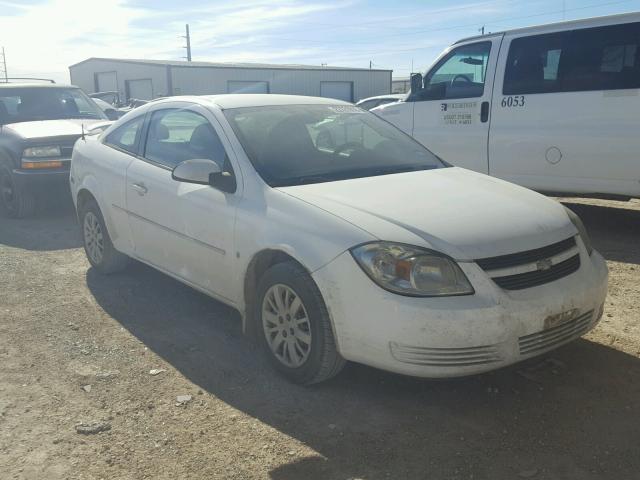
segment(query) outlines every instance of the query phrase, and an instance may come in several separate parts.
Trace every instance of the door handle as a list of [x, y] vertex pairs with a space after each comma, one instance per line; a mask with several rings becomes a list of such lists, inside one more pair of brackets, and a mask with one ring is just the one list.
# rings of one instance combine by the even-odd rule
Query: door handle
[[488, 101], [484, 101], [486, 102], [482, 102], [481, 106], [480, 117], [480, 121], [485, 124], [488, 120], [489, 116], [489, 107], [490, 105]]
[[134, 183], [130, 186], [140, 195], [145, 195], [148, 191], [147, 187], [143, 184], [145, 183]]

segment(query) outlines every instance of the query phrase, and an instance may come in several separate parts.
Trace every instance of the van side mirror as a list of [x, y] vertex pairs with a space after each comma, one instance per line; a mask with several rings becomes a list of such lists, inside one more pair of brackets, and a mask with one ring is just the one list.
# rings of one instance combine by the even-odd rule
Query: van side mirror
[[411, 93], [415, 95], [416, 94], [417, 94], [422, 90], [423, 86], [423, 79], [422, 74], [418, 73], [415, 73], [411, 75], [410, 82]]

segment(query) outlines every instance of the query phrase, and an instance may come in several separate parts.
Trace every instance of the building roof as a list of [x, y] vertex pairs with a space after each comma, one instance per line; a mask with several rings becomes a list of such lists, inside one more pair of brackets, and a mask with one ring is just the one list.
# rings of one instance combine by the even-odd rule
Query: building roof
[[367, 71], [392, 72], [392, 70], [343, 67], [311, 65], [289, 64], [244, 63], [228, 63], [193, 61], [179, 60], [161, 60], [139, 59], [126, 59], [95, 57], [91, 57], [68, 67], [72, 68], [94, 60], [137, 64], [159, 66], [186, 67], [192, 68], [205, 67], [212, 68], [271, 69], [298, 70], [317, 70], [330, 71], [334, 70], [349, 71]]

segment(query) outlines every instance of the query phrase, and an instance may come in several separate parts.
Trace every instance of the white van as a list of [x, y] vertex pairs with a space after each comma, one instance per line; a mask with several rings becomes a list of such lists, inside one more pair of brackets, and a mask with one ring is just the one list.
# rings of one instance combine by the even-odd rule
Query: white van
[[455, 165], [486, 173], [542, 192], [614, 197], [640, 197], [640, 13], [626, 14], [519, 29], [461, 40], [444, 51], [423, 77], [419, 74], [412, 77], [412, 90], [405, 101], [377, 107], [371, 111], [404, 130], [445, 160]]

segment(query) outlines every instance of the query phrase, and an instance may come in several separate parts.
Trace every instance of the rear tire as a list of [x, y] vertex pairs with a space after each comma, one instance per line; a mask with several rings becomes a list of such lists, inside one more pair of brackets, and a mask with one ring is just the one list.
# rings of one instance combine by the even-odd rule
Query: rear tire
[[311, 276], [298, 264], [292, 261], [277, 264], [268, 269], [258, 282], [254, 316], [257, 322], [257, 335], [272, 365], [282, 374], [292, 382], [307, 385], [324, 381], [338, 374], [346, 362], [338, 352], [332, 330], [330, 317], [321, 294]]
[[0, 194], [5, 210], [10, 217], [16, 219], [29, 217], [33, 215], [36, 209], [36, 199], [32, 192], [24, 188], [17, 187], [10, 169], [5, 166], [0, 166]]
[[95, 200], [90, 199], [82, 206], [79, 217], [82, 231], [84, 248], [87, 258], [92, 266], [97, 269], [100, 273], [109, 274], [123, 270], [129, 264], [129, 257], [117, 251], [113, 245], [106, 227], [103, 216]]

